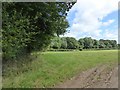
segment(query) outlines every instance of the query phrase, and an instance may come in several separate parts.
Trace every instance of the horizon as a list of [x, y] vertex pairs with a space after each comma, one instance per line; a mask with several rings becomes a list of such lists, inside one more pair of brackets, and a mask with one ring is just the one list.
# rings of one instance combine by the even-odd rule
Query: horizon
[[63, 35], [59, 35], [62, 37], [73, 37], [77, 39], [78, 40], [79, 38], [90, 37], [97, 40], [103, 39], [114, 40], [116, 40], [118, 44], [120, 41], [118, 38], [118, 4], [119, 0], [100, 0], [102, 1], [94, 0], [77, 0], [77, 1], [68, 13], [67, 19], [70, 25], [68, 29], [66, 30], [70, 32], [67, 32]]
[[[115, 40], [115, 39], [102, 39], [101, 37], [100, 39], [92, 38], [91, 36], [90, 38], [92, 38], [93, 40], [95, 39], [95, 40], [98, 40], [99, 41], [99, 40]], [[83, 39], [83, 38], [89, 38], [89, 37], [82, 37], [82, 38], [77, 38], [77, 39], [75, 38], [78, 41], [79, 39]], [[62, 37], [60, 36], [61, 39], [62, 37], [69, 37], [69, 36], [62, 36]], [[120, 43], [117, 42], [117, 44], [120, 44]], [[73, 37], [74, 38], [74, 37]], [[116, 41], [117, 41], [117, 40]]]

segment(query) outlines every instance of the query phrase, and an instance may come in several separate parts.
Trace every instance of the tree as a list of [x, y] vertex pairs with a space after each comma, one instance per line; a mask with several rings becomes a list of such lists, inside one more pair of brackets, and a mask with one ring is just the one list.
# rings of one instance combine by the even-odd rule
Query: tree
[[66, 19], [64, 18], [66, 17], [63, 17], [56, 21], [57, 22], [53, 25], [55, 25], [57, 32], [56, 30], [57, 33], [58, 38], [60, 36], [58, 35], [64, 34], [66, 32], [66, 28], [70, 26], [69, 25]]
[[85, 37], [84, 40], [84, 47], [85, 49], [89, 49], [93, 47], [93, 41], [91, 37]]
[[79, 46], [79, 48], [82, 48], [83, 50], [84, 44], [85, 43], [83, 38], [82, 38], [78, 40]]
[[61, 40], [61, 47], [62, 49], [66, 49], [67, 47], [67, 42], [65, 37], [62, 37]]
[[112, 48], [116, 48], [117, 46], [117, 41], [115, 40], [110, 40], [109, 42], [112, 47]]
[[99, 48], [105, 48], [106, 46], [104, 43], [103, 39], [100, 39], [99, 42], [100, 43]]
[[120, 49], [120, 44], [116, 45], [118, 46], [118, 49]]
[[94, 45], [93, 43], [94, 48], [99, 48], [99, 41], [98, 40], [94, 40]]
[[107, 40], [99, 39], [101, 40], [99, 41], [104, 43], [104, 48], [109, 48], [107, 49], [111, 48], [110, 49], [112, 48], [116, 48], [117, 46], [117, 41], [115, 40]]
[[58, 49], [61, 47], [61, 39], [58, 37], [54, 37], [56, 38], [52, 39], [51, 46], [51, 48]]
[[75, 49], [79, 48], [79, 46], [78, 42], [75, 38], [71, 37], [66, 37], [67, 44], [67, 48], [70, 49]]
[[103, 40], [104, 44], [105, 44], [105, 48], [110, 48], [110, 44], [109, 41], [111, 40]]
[[[37, 3], [39, 2], [3, 2], [2, 5], [3, 12], [2, 13], [2, 32], [3, 36], [2, 41], [3, 45], [2, 50], [3, 48], [3, 58], [7, 60], [16, 59], [16, 57], [22, 56], [20, 54], [24, 53], [23, 52], [27, 54], [28, 53], [33, 52], [31, 51], [41, 50], [45, 49], [50, 43], [51, 42], [50, 39], [54, 37], [55, 34], [60, 35], [60, 34], [64, 34], [66, 31], [67, 26], [68, 28], [68, 23], [66, 19], [66, 11], [68, 11], [72, 6], [66, 3], [61, 3], [43, 2]], [[74, 4], [73, 2], [72, 5]]]

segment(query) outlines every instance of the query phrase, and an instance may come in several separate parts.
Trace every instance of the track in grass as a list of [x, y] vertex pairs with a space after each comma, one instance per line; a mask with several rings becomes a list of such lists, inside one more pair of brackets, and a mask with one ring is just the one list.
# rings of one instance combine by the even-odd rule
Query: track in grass
[[38, 54], [36, 59], [26, 65], [24, 65], [21, 67], [19, 67], [15, 66], [14, 71], [10, 73], [10, 71], [8, 71], [9, 76], [7, 77], [3, 77], [3, 87], [22, 87], [26, 88], [31, 87], [39, 87], [37, 88], [44, 87], [55, 87], [53, 86], [59, 83], [59, 82], [63, 82], [67, 80], [81, 72], [86, 70], [97, 66], [98, 65], [109, 65], [109, 66], [113, 64], [113, 63], [117, 63], [118, 59], [118, 51], [116, 50], [103, 50], [98, 51], [85, 51], [75, 52], [77, 51], [69, 52], [43, 52], [42, 54]]
[[93, 68], [86, 71], [84, 71], [73, 77], [69, 80], [64, 81], [66, 82], [60, 83], [54, 87], [57, 88], [118, 88], [118, 66], [116, 65], [111, 66], [111, 67], [108, 65], [99, 65], [101, 66], [97, 66]]

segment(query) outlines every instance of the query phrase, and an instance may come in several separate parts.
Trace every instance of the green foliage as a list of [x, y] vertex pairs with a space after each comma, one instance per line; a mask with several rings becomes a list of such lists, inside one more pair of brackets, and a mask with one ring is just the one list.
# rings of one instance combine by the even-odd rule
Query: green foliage
[[[79, 47], [79, 50], [86, 49], [117, 49], [117, 44], [116, 40], [105, 40], [101, 39], [99, 40], [93, 39], [90, 37], [81, 38], [77, 41], [75, 38], [71, 37], [63, 37], [61, 38], [59, 37], [55, 37], [52, 41], [51, 46], [51, 48], [57, 49], [61, 49], [59, 48], [64, 49], [78, 49]], [[53, 48], [53, 44], [54, 42], [55, 46]], [[57, 42], [56, 38], [58, 39], [58, 41]], [[60, 40], [59, 42], [59, 38]], [[61, 44], [61, 48], [60, 46]]]
[[84, 40], [84, 48], [86, 49], [94, 47], [93, 46], [93, 41], [91, 37], [85, 37]]
[[57, 49], [61, 48], [62, 49], [75, 49], [79, 48], [79, 46], [78, 42], [75, 38], [71, 37], [65, 37], [59, 38], [61, 37], [55, 37], [54, 39], [53, 37], [51, 44], [51, 48]]
[[118, 49], [120, 49], [120, 44], [118, 44]]
[[61, 46], [61, 39], [58, 37], [54, 37], [56, 38], [52, 39], [51, 46], [49, 46], [55, 49], [59, 49]]
[[117, 46], [117, 41], [115, 40], [109, 40], [110, 45], [114, 48], [118, 47]]
[[67, 44], [67, 48], [70, 49], [75, 49], [79, 48], [79, 46], [78, 42], [75, 38], [71, 37], [66, 37]]
[[100, 43], [99, 48], [105, 48], [106, 47], [103, 41], [101, 40], [98, 42]]
[[[22, 2], [3, 2], [2, 5], [3, 12], [2, 13], [2, 32], [3, 36], [2, 41], [3, 45], [2, 50], [3, 48], [3, 58], [7, 60], [15, 59], [20, 56], [24, 51], [24, 54], [22, 55], [32, 52], [30, 51], [43, 50], [50, 44], [51, 41], [50, 40], [55, 34], [59, 36], [60, 34], [64, 34], [66, 32], [66, 28], [69, 26], [67, 21], [66, 18], [66, 10], [67, 12], [70, 8], [68, 4], [67, 6], [67, 3], [63, 3], [41, 2], [26, 2], [28, 3]], [[60, 47], [59, 44], [58, 46]]]
[[79, 46], [79, 48], [83, 48], [84, 47], [84, 43], [85, 43], [83, 38], [82, 38], [78, 40]]
[[67, 47], [67, 43], [66, 38], [62, 37], [64, 38], [61, 38], [61, 47], [62, 49], [66, 49]]
[[99, 48], [100, 43], [99, 42], [98, 40], [94, 40], [93, 46], [95, 47], [93, 48]]
[[93, 48], [100, 49], [98, 48], [103, 49], [113, 49], [117, 48], [117, 41], [115, 40], [102, 40], [104, 39], [97, 40], [93, 39], [90, 37], [84, 37], [86, 38], [82, 38], [78, 40], [80, 48], [89, 49]]

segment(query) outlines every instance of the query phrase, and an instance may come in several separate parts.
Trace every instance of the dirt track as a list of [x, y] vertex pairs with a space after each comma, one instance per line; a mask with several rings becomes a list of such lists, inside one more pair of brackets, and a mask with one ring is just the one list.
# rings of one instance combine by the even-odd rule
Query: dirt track
[[101, 66], [93, 68], [89, 70], [83, 72], [67, 81], [56, 86], [56, 88], [118, 88], [118, 67], [115, 67], [111, 68], [105, 65], [103, 66]]

